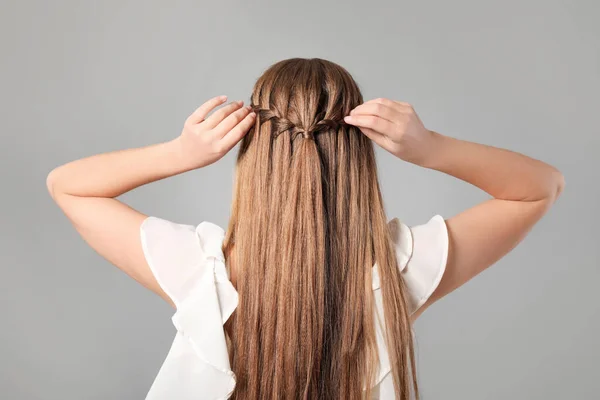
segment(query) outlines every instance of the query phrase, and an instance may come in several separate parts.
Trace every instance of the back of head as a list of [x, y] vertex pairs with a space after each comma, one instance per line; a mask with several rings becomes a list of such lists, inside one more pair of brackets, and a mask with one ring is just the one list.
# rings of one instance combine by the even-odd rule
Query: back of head
[[359, 88], [349, 73], [339, 65], [322, 59], [294, 58], [278, 62], [267, 69], [255, 84], [251, 98], [257, 116], [255, 125], [242, 139], [237, 159], [233, 205], [224, 246], [228, 261], [235, 260], [236, 284], [240, 299], [237, 309], [225, 326], [231, 337], [230, 356], [237, 383], [232, 398], [241, 399], [361, 399], [368, 395], [378, 365], [371, 269], [376, 262], [381, 280], [386, 326], [386, 342], [398, 399], [408, 399], [411, 386], [418, 395], [415, 376], [412, 338], [402, 282], [388, 228], [379, 186], [373, 143], [358, 128], [344, 123], [343, 117], [363, 101]]

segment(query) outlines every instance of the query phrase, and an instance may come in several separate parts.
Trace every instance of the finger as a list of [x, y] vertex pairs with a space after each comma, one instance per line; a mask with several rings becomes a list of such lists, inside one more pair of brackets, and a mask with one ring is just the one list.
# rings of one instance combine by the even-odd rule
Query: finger
[[203, 125], [208, 129], [213, 129], [225, 118], [232, 113], [237, 110], [243, 105], [243, 101], [235, 101], [237, 102], [232, 102], [216, 111], [211, 115], [204, 120]]
[[213, 130], [217, 138], [222, 138], [246, 117], [251, 109], [250, 105], [239, 109], [229, 115], [218, 124]]
[[246, 134], [250, 130], [254, 123], [257, 115], [253, 112], [246, 115], [246, 117], [242, 119], [240, 123], [236, 125], [233, 129], [229, 130], [220, 142], [228, 151], [236, 145]]
[[375, 143], [383, 147], [383, 145], [385, 140], [385, 136], [382, 134], [372, 129], [363, 127], [359, 127], [359, 130]]
[[352, 116], [347, 116], [343, 119], [349, 124], [357, 126], [361, 128], [367, 128], [375, 131], [386, 136], [395, 129], [395, 124], [385, 119], [372, 115], [350, 115]]
[[353, 109], [349, 114], [353, 116], [358, 115], [372, 115], [380, 117], [390, 122], [395, 123], [402, 114], [401, 112], [396, 109], [384, 104], [380, 103], [366, 103], [360, 105]]
[[213, 109], [227, 100], [227, 96], [223, 95], [224, 96], [219, 96], [211, 98], [199, 107], [187, 118], [186, 123], [196, 124], [202, 122], [206, 117], [212, 109]]
[[359, 128], [360, 131], [366, 136], [378, 145], [383, 147], [384, 139], [385, 141], [385, 136], [371, 129], [362, 127], [364, 128]]

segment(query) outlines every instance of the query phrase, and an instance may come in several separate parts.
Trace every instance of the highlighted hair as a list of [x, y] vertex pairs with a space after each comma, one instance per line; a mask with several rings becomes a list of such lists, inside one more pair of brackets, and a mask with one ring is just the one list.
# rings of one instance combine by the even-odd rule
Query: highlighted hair
[[408, 400], [412, 392], [418, 400], [412, 332], [401, 273], [398, 267], [380, 190], [373, 144], [359, 129], [343, 122], [343, 117], [364, 101], [359, 88], [349, 73], [339, 65], [325, 60], [295, 58], [278, 62], [267, 69], [255, 84], [251, 100], [257, 115], [255, 125], [242, 140], [237, 158], [233, 204], [223, 249], [229, 266], [234, 265], [239, 299], [238, 307], [225, 325], [230, 341], [231, 364], [237, 380], [232, 399], [369, 399], [379, 364], [374, 322], [375, 304], [372, 288], [372, 266], [378, 262], [386, 327], [386, 341], [397, 399]]

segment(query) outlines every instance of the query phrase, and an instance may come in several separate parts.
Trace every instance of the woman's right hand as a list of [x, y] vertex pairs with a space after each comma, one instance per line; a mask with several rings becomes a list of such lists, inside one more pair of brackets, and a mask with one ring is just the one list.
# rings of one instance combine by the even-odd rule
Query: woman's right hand
[[548, 211], [563, 190], [565, 183], [563, 175], [553, 166], [518, 152], [455, 138], [427, 130], [409, 104], [378, 98], [357, 106], [351, 113], [347, 123], [359, 127], [363, 133], [385, 149], [406, 161], [441, 172], [472, 184], [493, 197], [445, 219], [448, 244], [445, 270], [438, 285], [426, 301], [411, 317], [412, 322], [430, 305], [466, 283], [499, 260], [518, 245], [531, 231], [533, 227]]
[[344, 120], [349, 124], [359, 127], [364, 134], [386, 150], [405, 161], [419, 164], [423, 162], [434, 139], [435, 133], [426, 129], [415, 111], [410, 104], [383, 98], [377, 98], [366, 102], [354, 108]]

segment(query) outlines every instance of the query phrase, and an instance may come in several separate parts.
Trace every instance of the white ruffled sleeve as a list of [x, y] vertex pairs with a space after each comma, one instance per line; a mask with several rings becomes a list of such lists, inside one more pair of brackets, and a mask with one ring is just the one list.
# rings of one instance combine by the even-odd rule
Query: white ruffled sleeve
[[[388, 224], [394, 245], [398, 264], [407, 290], [409, 313], [412, 314], [420, 308], [438, 286], [445, 271], [448, 252], [448, 233], [444, 219], [439, 215], [435, 215], [426, 223], [413, 226], [406, 225], [397, 218], [390, 220]], [[372, 269], [372, 285], [377, 312], [374, 316], [379, 356], [379, 370], [373, 388], [377, 387], [381, 398], [392, 398], [394, 394], [393, 384], [390, 373], [391, 369], [385, 339], [385, 329], [384, 311], [380, 277], [377, 262]]]
[[440, 215], [435, 215], [425, 223], [417, 225], [409, 226], [395, 218], [392, 221], [392, 235], [396, 245], [396, 253], [399, 266], [408, 291], [410, 314], [416, 312], [427, 300], [438, 286], [445, 271], [448, 256], [449, 240], [447, 228], [444, 218]]
[[236, 384], [235, 375], [231, 370], [223, 325], [238, 305], [238, 293], [230, 281], [221, 247], [224, 239], [224, 230], [218, 225], [205, 221], [196, 226], [177, 223], [150, 215], [141, 223], [140, 231], [142, 246], [148, 265], [162, 289], [172, 300], [177, 309], [172, 318], [177, 333], [170, 350], [147, 396], [146, 400], [157, 400], [225, 399], [231, 394]]
[[171, 299], [178, 310], [190, 292], [191, 284], [198, 275], [203, 255], [201, 251], [195, 226], [177, 223], [150, 215], [143, 222], [140, 228], [142, 246], [146, 260], [155, 278], [162, 289]]

